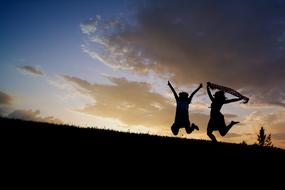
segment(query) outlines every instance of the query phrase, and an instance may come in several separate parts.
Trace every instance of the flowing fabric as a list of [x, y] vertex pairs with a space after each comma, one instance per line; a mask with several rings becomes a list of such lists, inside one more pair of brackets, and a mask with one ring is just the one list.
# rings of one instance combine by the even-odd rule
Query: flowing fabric
[[209, 87], [212, 89], [216, 89], [224, 91], [235, 96], [243, 99], [244, 100], [243, 102], [244, 104], [248, 103], [249, 99], [249, 98], [241, 94], [235, 90], [231, 88], [216, 84], [213, 83], [209, 83]]

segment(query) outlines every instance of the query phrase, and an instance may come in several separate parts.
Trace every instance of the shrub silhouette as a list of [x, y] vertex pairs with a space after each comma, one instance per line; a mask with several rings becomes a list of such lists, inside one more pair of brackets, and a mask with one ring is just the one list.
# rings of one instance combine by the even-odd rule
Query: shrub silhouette
[[257, 136], [258, 145], [263, 146], [269, 147], [273, 147], [272, 141], [271, 140], [271, 134], [267, 135], [265, 132], [264, 128], [262, 127], [261, 127], [258, 135]]

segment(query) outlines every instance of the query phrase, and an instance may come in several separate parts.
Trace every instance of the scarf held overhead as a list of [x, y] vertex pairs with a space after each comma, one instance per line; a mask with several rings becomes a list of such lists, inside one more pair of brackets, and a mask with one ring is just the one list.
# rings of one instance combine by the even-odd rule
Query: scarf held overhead
[[249, 98], [241, 94], [235, 90], [231, 88], [216, 84], [212, 83], [209, 83], [209, 87], [212, 89], [222, 90], [222, 91], [226, 92], [235, 96], [243, 99], [244, 100], [243, 102], [244, 104], [248, 103], [249, 99]]

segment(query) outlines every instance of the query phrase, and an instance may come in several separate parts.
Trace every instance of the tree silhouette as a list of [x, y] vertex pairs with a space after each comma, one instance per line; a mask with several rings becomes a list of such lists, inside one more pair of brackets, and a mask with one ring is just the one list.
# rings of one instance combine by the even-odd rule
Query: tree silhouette
[[263, 127], [261, 127], [258, 135], [257, 136], [258, 145], [263, 146], [272, 147], [273, 145], [271, 139], [271, 134], [268, 135], [267, 136]]
[[271, 134], [269, 134], [266, 138], [265, 142], [265, 146], [269, 146], [272, 147], [273, 145], [271, 139]]

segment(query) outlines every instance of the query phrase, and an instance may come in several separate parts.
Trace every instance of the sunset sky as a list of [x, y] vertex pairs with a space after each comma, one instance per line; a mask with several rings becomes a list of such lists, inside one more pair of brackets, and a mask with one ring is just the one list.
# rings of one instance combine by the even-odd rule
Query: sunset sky
[[200, 130], [188, 135], [182, 129], [178, 135], [184, 138], [209, 139], [206, 134], [207, 123], [209, 119], [210, 101], [206, 93], [206, 82], [209, 81], [236, 89], [251, 100], [246, 105], [239, 102], [226, 105], [221, 109], [228, 123], [232, 120], [242, 122], [233, 128], [224, 138], [215, 133], [220, 141], [252, 144], [256, 142], [256, 136], [261, 126], [265, 128], [266, 132], [271, 133], [274, 146], [285, 148], [285, 1], [280, 0], [142, 0], [101, 0], [1, 0], [0, 8], [0, 115], [21, 119], [71, 124], [87, 127], [107, 128], [124, 131], [172, 136], [170, 128], [174, 120], [175, 112], [175, 99], [166, 83], [169, 79], [177, 91], [186, 91], [190, 93], [202, 82], [204, 87], [194, 97], [190, 107], [190, 121], [197, 124]]

